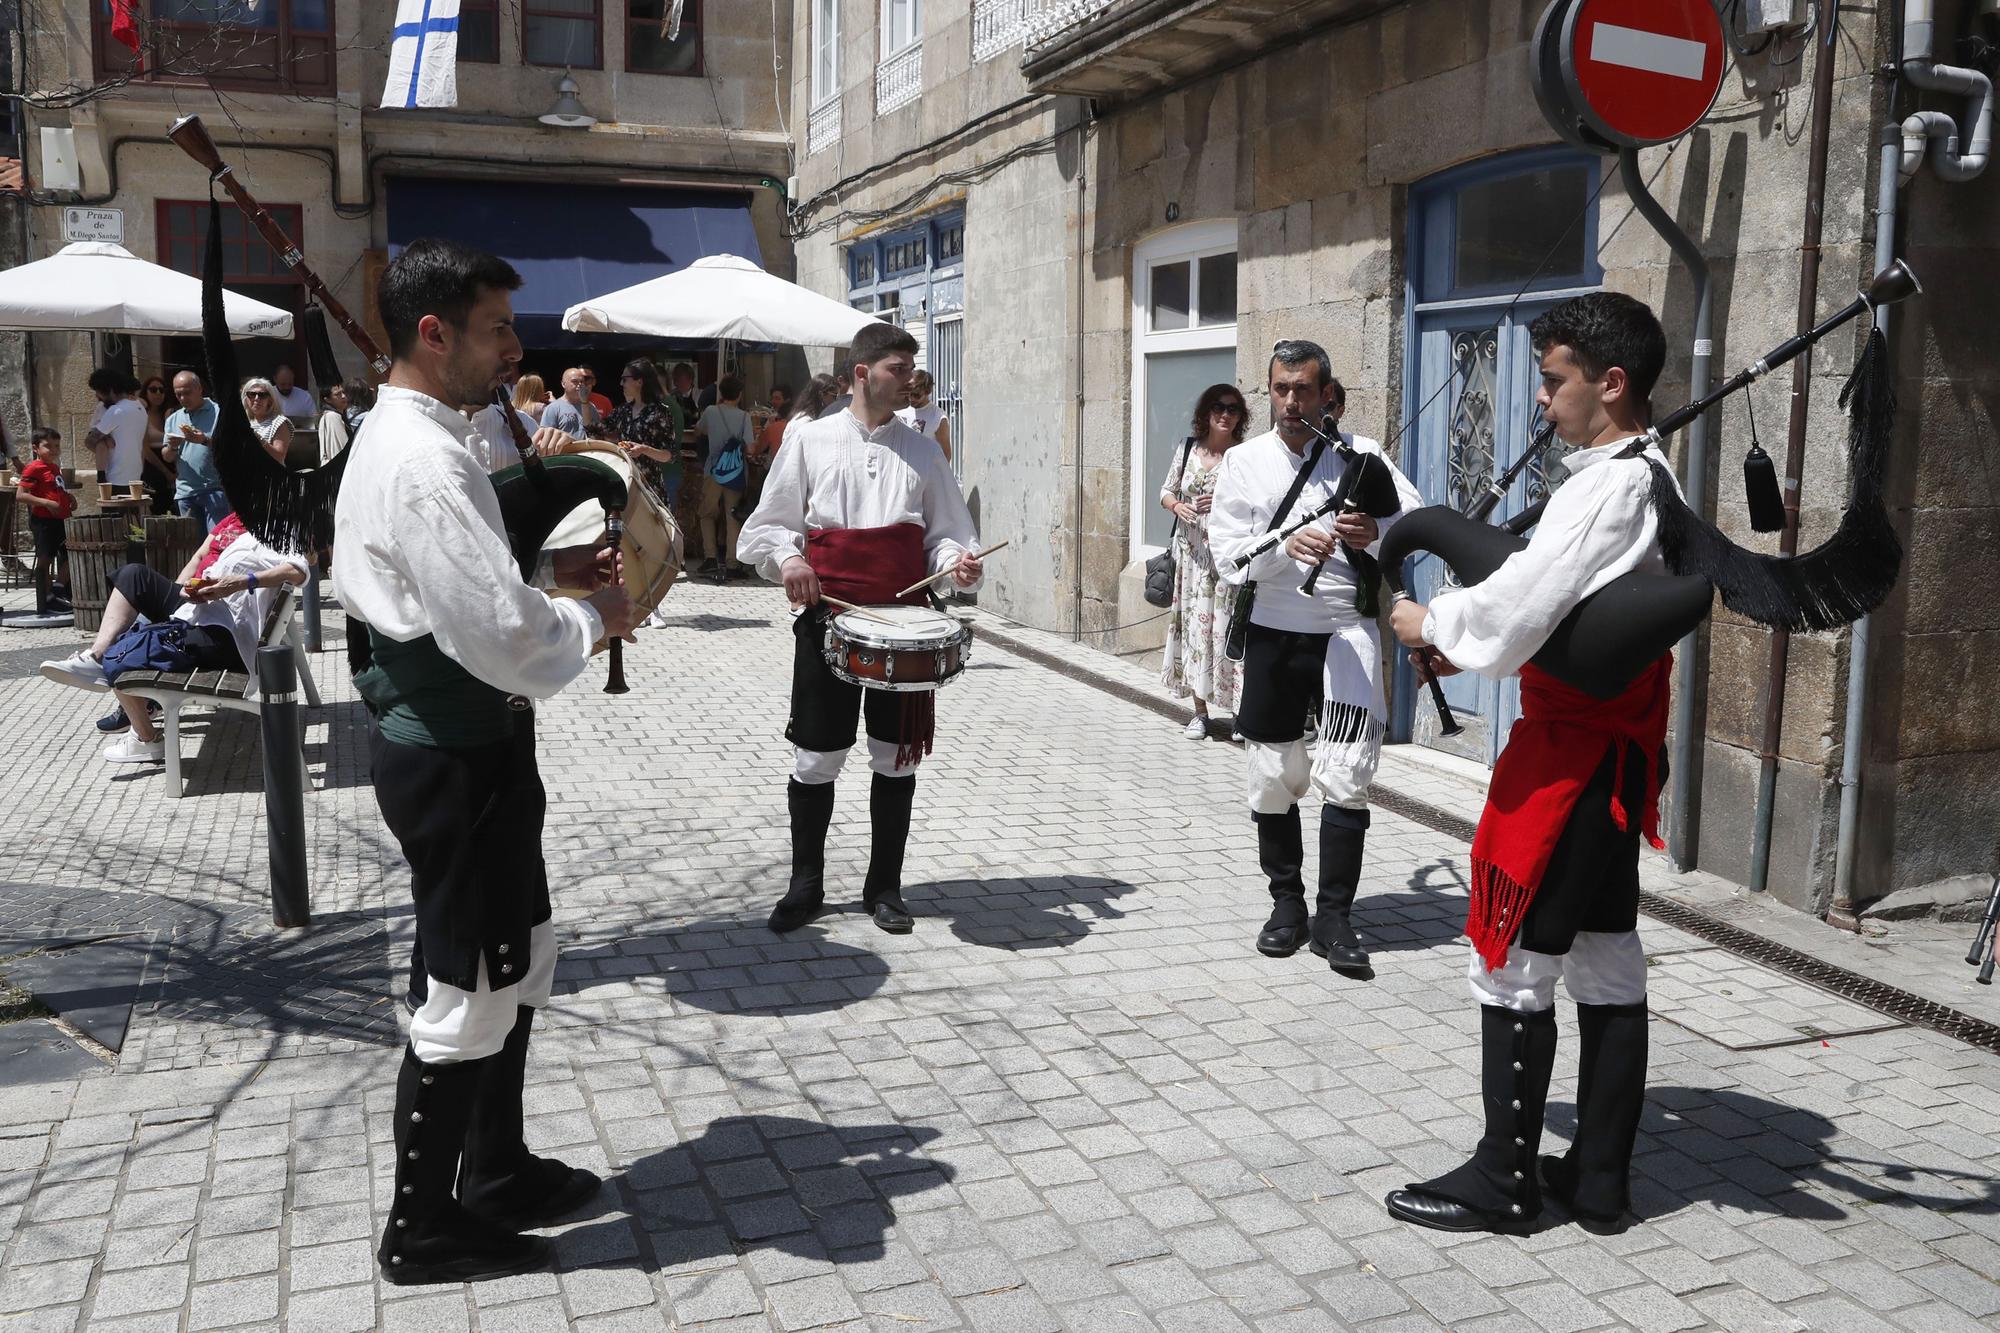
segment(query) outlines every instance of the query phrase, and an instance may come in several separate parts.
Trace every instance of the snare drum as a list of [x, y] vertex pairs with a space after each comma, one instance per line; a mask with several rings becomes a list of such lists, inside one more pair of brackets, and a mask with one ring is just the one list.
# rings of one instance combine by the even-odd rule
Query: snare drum
[[971, 628], [953, 617], [925, 606], [891, 604], [835, 614], [826, 627], [824, 653], [828, 666], [839, 679], [864, 688], [900, 692], [933, 691], [959, 675], [970, 660]]

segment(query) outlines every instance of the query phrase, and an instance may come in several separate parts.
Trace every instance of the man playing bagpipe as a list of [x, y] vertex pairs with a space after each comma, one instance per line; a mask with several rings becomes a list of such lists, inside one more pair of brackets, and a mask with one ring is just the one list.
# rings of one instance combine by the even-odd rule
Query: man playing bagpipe
[[[1420, 669], [1521, 678], [1521, 713], [1497, 762], [1472, 851], [1469, 981], [1481, 1012], [1484, 1131], [1470, 1161], [1443, 1176], [1389, 1194], [1387, 1209], [1402, 1220], [1436, 1229], [1510, 1231], [1538, 1216], [1544, 1189], [1587, 1225], [1615, 1229], [1627, 1209], [1629, 1165], [1643, 1104], [1647, 1056], [1646, 956], [1636, 931], [1641, 833], [1656, 846], [1671, 655], [1659, 657], [1617, 696], [1605, 700], [1559, 680], [1528, 661], [1581, 600], [1634, 570], [1666, 573], [1652, 491], [1666, 461], [1646, 434], [1652, 415], [1648, 396], [1665, 363], [1665, 335], [1651, 310], [1631, 297], [1605, 291], [1565, 301], [1534, 321], [1530, 331], [1542, 371], [1537, 403], [1562, 440], [1577, 447], [1530, 543], [1480, 583], [1439, 592], [1428, 606], [1400, 596], [1391, 612], [1392, 627]], [[1578, 1130], [1564, 1156], [1536, 1158], [1557, 1042], [1553, 993], [1561, 978], [1578, 1006], [1579, 1047]]]
[[[605, 634], [629, 638], [634, 610], [615, 584], [581, 599], [553, 598], [523, 580], [494, 485], [468, 445], [472, 430], [458, 404], [485, 401], [521, 354], [508, 295], [521, 281], [506, 262], [449, 241], [417, 240], [381, 275], [377, 303], [395, 364], [347, 458], [336, 514], [333, 574], [353, 632], [367, 635], [368, 660], [355, 682], [372, 716], [371, 771], [381, 811], [411, 867], [418, 942], [428, 985], [412, 1020], [395, 1099], [395, 1189], [378, 1256], [384, 1278], [398, 1284], [472, 1280], [528, 1271], [548, 1264], [547, 1243], [518, 1233], [573, 1211], [599, 1189], [592, 1173], [530, 1154], [523, 1140], [522, 1094], [532, 1017], [550, 997], [557, 953], [541, 839], [546, 795], [537, 768], [531, 699], [551, 697], [576, 678]], [[610, 551], [558, 551], [548, 572], [567, 586], [594, 588], [612, 577]]]
[[768, 918], [773, 932], [787, 933], [814, 919], [823, 909], [825, 841], [834, 810], [836, 779], [864, 723], [873, 776], [870, 797], [871, 853], [861, 901], [877, 926], [890, 933], [908, 933], [914, 923], [901, 894], [901, 875], [912, 816], [917, 766], [933, 745], [935, 693], [868, 690], [837, 678], [822, 654], [829, 597], [860, 605], [887, 603], [924, 576], [950, 569], [956, 587], [971, 590], [983, 579], [973, 521], [949, 464], [935, 442], [894, 416], [906, 403], [918, 345], [908, 332], [879, 321], [860, 329], [842, 363], [853, 372], [853, 401], [802, 428], [777, 453], [759, 503], [740, 533], [736, 558], [784, 587], [797, 615], [789, 720], [784, 735], [794, 748], [794, 769], [787, 788], [793, 859], [787, 890]]
[[[1379, 759], [1385, 717], [1380, 641], [1372, 610], [1377, 567], [1363, 552], [1378, 542], [1398, 511], [1422, 501], [1375, 441], [1343, 433], [1330, 437], [1322, 419], [1336, 390], [1328, 354], [1315, 342], [1287, 339], [1277, 342], [1267, 369], [1274, 428], [1229, 450], [1221, 466], [1209, 520], [1209, 540], [1224, 581], [1256, 586], [1244, 634], [1242, 701], [1235, 721], [1247, 749], [1247, 796], [1274, 907], [1255, 944], [1266, 956], [1287, 957], [1307, 943], [1337, 970], [1363, 971], [1369, 959], [1350, 923], [1370, 817], [1367, 796]], [[1322, 796], [1316, 912], [1306, 910], [1300, 802], [1310, 789]], [[1353, 504], [1299, 529], [1281, 544], [1258, 550], [1267, 537], [1337, 498], [1344, 487]], [[1323, 698], [1316, 741], [1304, 739], [1308, 699]]]

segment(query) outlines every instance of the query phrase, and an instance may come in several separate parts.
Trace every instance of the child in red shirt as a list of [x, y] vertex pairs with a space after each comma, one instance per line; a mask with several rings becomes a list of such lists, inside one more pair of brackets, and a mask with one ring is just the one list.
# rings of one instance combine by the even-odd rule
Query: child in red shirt
[[[32, 434], [33, 459], [22, 471], [18, 494], [31, 507], [30, 524], [36, 551], [36, 591], [37, 615], [68, 610], [64, 520], [74, 511], [75, 499], [64, 487], [59, 467], [61, 436], [51, 427], [38, 427]], [[62, 596], [55, 591], [60, 584]]]

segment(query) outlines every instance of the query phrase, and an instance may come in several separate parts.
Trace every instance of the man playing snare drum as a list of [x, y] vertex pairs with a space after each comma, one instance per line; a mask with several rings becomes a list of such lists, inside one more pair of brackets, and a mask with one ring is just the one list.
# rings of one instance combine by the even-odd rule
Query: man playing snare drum
[[[873, 776], [870, 798], [872, 847], [861, 900], [878, 928], [906, 934], [914, 923], [901, 895], [901, 874], [910, 825], [917, 765], [932, 746], [934, 723], [931, 692], [866, 691], [835, 676], [821, 653], [831, 608], [821, 595], [860, 605], [888, 603], [925, 575], [950, 569], [956, 586], [973, 590], [982, 578], [973, 521], [949, 465], [935, 444], [895, 417], [905, 403], [918, 347], [910, 334], [884, 322], [861, 329], [843, 361], [853, 372], [853, 401], [842, 410], [805, 426], [778, 452], [758, 506], [741, 531], [737, 558], [784, 585], [797, 615], [790, 716], [785, 734], [796, 753], [788, 788], [793, 863], [787, 891], [768, 918], [771, 930], [782, 934], [808, 923], [823, 910], [825, 842], [835, 803], [835, 781], [864, 721]], [[899, 600], [922, 603], [921, 591]]]

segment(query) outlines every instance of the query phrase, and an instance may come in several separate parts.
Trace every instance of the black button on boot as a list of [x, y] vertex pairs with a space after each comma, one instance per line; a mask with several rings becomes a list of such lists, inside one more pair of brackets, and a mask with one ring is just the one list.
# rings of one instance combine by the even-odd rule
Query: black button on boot
[[1257, 830], [1260, 866], [1268, 881], [1274, 909], [1255, 941], [1259, 952], [1270, 957], [1289, 957], [1308, 941], [1309, 917], [1304, 898], [1302, 826], [1297, 805], [1281, 814], [1252, 813], [1253, 821]]
[[767, 924], [772, 931], [783, 934], [807, 924], [819, 914], [824, 904], [825, 843], [835, 806], [836, 790], [835, 783], [807, 784], [791, 778], [787, 791], [792, 849], [792, 868], [787, 892], [771, 913]]
[[1318, 892], [1311, 928], [1311, 951], [1327, 959], [1333, 970], [1351, 972], [1365, 971], [1369, 966], [1369, 958], [1350, 922], [1363, 865], [1366, 834], [1371, 822], [1368, 809], [1354, 810], [1329, 804], [1322, 807], [1319, 843]]
[[1601, 1233], [1624, 1231], [1629, 1207], [1630, 1162], [1643, 1109], [1649, 1040], [1649, 1018], [1646, 1003], [1630, 1005], [1578, 1005], [1579, 1063], [1576, 1137], [1567, 1154], [1541, 1158], [1541, 1179], [1549, 1195], [1565, 1205], [1584, 1228]]
[[1438, 1230], [1520, 1232], [1539, 1216], [1542, 1205], [1535, 1164], [1556, 1048], [1556, 1030], [1553, 1010], [1524, 1015], [1491, 1004], [1482, 1006], [1482, 1095], [1486, 1128], [1469, 1162], [1437, 1179], [1410, 1185], [1386, 1196], [1387, 1211], [1401, 1220]]
[[468, 1282], [540, 1270], [548, 1266], [553, 1254], [545, 1241], [491, 1223], [464, 1209], [452, 1193], [477, 1091], [491, 1059], [447, 1064], [424, 1064], [407, 1047], [398, 1082], [394, 1122], [396, 1168], [390, 1216], [377, 1253], [383, 1279], [397, 1285]]
[[914, 923], [901, 895], [902, 874], [911, 822], [916, 781], [915, 774], [897, 779], [875, 772], [870, 792], [871, 842], [870, 862], [864, 883], [863, 904], [877, 926], [888, 933], [910, 933]]
[[523, 1095], [527, 1054], [535, 1009], [520, 1005], [516, 1022], [501, 1052], [485, 1061], [466, 1137], [457, 1196], [464, 1207], [481, 1218], [511, 1230], [526, 1230], [549, 1224], [578, 1209], [597, 1194], [601, 1182], [595, 1174], [556, 1160], [533, 1155], [524, 1140]]

